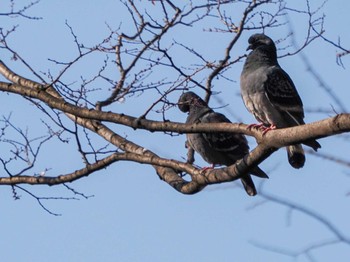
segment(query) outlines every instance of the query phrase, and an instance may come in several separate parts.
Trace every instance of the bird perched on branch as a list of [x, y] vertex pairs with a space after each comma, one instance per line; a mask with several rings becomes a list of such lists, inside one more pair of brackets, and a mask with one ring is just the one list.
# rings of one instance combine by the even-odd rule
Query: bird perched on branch
[[[217, 165], [224, 165], [229, 166], [234, 164], [237, 160], [242, 159], [245, 155], [249, 153], [249, 147], [245, 136], [241, 134], [228, 133], [224, 133], [191, 133], [187, 134], [187, 143], [194, 151], [201, 155], [204, 160], [214, 166]], [[231, 123], [224, 115], [213, 111], [199, 96], [192, 92], [186, 92], [179, 97], [178, 106], [182, 112], [188, 112], [188, 116], [186, 122], [187, 124], [202, 123]], [[251, 175], [244, 175], [241, 179], [243, 185], [248, 195], [252, 196], [257, 194]], [[251, 174], [264, 178], [268, 178], [265, 172], [258, 167], [254, 167], [251, 171]]]
[[[264, 133], [275, 128], [283, 128], [296, 126], [305, 124], [303, 119], [304, 115], [303, 105], [300, 97], [291, 78], [278, 64], [276, 47], [272, 39], [263, 34], [254, 34], [248, 39], [249, 45], [247, 50], [252, 49], [251, 53], [247, 57], [241, 75], [241, 94], [246, 107], [255, 117], [261, 124], [250, 125], [250, 127], [257, 127], [263, 130]], [[301, 144], [293, 145], [287, 147], [288, 160], [291, 166], [295, 168], [302, 168], [305, 162], [305, 154]], [[316, 151], [322, 146], [314, 139], [310, 139], [302, 143], [311, 147]]]

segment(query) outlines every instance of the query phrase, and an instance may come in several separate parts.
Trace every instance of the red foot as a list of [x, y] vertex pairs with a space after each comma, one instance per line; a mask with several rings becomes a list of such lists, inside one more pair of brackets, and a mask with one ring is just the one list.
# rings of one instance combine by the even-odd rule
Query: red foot
[[268, 131], [276, 129], [276, 126], [272, 124], [268, 127], [266, 127], [263, 123], [260, 123], [256, 124], [252, 124], [248, 125], [247, 129], [250, 130], [253, 128], [255, 128], [259, 130], [263, 131], [263, 135], [265, 135]]
[[214, 169], [215, 165], [215, 164], [210, 165], [212, 166], [204, 167], [202, 168], [200, 173], [203, 174], [205, 171]]
[[263, 135], [265, 135], [268, 131], [273, 130], [277, 129], [276, 128], [276, 126], [272, 124], [272, 125], [269, 126], [271, 127], [263, 127], [262, 129], [262, 127], [259, 129], [263, 130], [262, 136]]
[[247, 129], [250, 130], [253, 128], [260, 129], [265, 126], [264, 125], [263, 123], [259, 123], [257, 124], [252, 124], [248, 125]]
[[205, 167], [202, 168], [202, 172], [205, 172], [203, 171], [214, 169], [215, 165], [213, 163], [211, 166]]

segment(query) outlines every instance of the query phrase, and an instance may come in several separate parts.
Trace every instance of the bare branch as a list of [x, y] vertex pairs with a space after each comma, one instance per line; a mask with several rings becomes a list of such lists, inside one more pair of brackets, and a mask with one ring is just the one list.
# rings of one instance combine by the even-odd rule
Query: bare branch
[[33, 1], [26, 5], [21, 8], [15, 8], [15, 4], [14, 4], [13, 0], [11, 1], [10, 10], [7, 12], [2, 12], [1, 11], [0, 16], [19, 17], [18, 16], [25, 18], [34, 20], [38, 20], [42, 19], [41, 17], [31, 16], [26, 14], [29, 9], [40, 2], [40, 0]]
[[256, 241], [251, 241], [252, 244], [257, 247], [273, 252], [283, 254], [288, 256], [295, 257], [302, 255], [310, 256], [310, 252], [317, 249], [327, 246], [339, 243], [343, 243], [350, 246], [350, 238], [343, 234], [344, 233], [324, 217], [316, 212], [299, 204], [293, 203], [288, 200], [284, 200], [279, 197], [268, 194], [263, 191], [260, 194], [261, 197], [269, 201], [286, 207], [291, 210], [297, 211], [313, 219], [317, 222], [320, 223], [330, 231], [334, 236], [334, 238], [321, 241], [311, 244], [297, 251], [292, 251], [287, 249], [264, 244]]

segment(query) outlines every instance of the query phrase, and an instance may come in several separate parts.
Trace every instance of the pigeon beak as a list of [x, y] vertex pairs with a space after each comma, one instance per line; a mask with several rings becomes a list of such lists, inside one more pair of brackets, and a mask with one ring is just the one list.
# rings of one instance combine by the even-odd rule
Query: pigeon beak
[[247, 48], [246, 51], [253, 49], [253, 47], [251, 43]]

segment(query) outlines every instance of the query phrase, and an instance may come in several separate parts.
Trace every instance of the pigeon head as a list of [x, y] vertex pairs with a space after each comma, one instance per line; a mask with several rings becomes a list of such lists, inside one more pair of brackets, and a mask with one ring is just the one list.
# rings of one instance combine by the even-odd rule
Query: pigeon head
[[196, 94], [192, 92], [186, 92], [181, 95], [179, 99], [178, 104], [179, 109], [183, 112], [189, 112], [191, 106], [202, 107], [207, 107], [207, 104]]
[[254, 50], [260, 47], [265, 48], [271, 48], [275, 50], [276, 50], [275, 44], [274, 43], [272, 39], [267, 36], [263, 34], [253, 34], [248, 40], [249, 45], [247, 49], [248, 50]]

